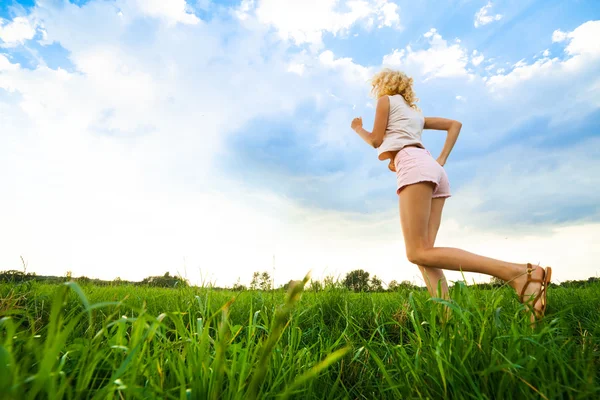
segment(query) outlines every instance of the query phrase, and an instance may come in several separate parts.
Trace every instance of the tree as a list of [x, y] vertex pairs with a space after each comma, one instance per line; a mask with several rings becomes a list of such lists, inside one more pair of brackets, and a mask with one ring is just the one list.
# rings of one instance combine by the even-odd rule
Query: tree
[[6, 270], [8, 271], [4, 271], [0, 272], [0, 281], [7, 282], [22, 282], [26, 280], [28, 275], [21, 271], [15, 270]]
[[400, 288], [401, 288], [409, 290], [413, 290], [417, 289], [417, 286], [412, 284], [413, 283], [407, 280], [405, 280], [400, 283]]
[[271, 290], [272, 286], [271, 276], [266, 271], [261, 273], [259, 272], [254, 272], [250, 287], [251, 290], [257, 290], [259, 289], [265, 291]]
[[405, 280], [400, 283], [399, 284], [396, 280], [392, 280], [388, 285], [388, 291], [393, 292], [403, 290], [416, 290], [420, 288], [411, 282], [407, 280]]
[[77, 278], [76, 277], [75, 281], [80, 284], [88, 284], [92, 281], [89, 277], [85, 276], [81, 276]]
[[242, 291], [246, 290], [246, 287], [240, 283], [240, 278], [238, 278], [237, 282], [233, 285], [232, 290], [235, 291]]
[[261, 290], [266, 291], [271, 290], [272, 286], [271, 276], [267, 273], [269, 272], [264, 272], [261, 274], [260, 281], [260, 286]]
[[250, 289], [253, 290], [257, 290], [259, 287], [260, 274], [259, 272], [255, 272], [254, 271], [253, 276], [250, 286]]
[[382, 292], [383, 290], [382, 282], [375, 274], [371, 279], [370, 286], [370, 290], [374, 292]]
[[145, 278], [140, 284], [157, 287], [168, 287], [172, 288], [177, 287], [189, 287], [189, 282], [185, 279], [178, 276], [171, 276], [168, 272], [161, 276], [150, 276]]
[[369, 290], [369, 273], [361, 269], [357, 270], [354, 270], [348, 273], [345, 278], [344, 285], [350, 290], [357, 292], [365, 292]]

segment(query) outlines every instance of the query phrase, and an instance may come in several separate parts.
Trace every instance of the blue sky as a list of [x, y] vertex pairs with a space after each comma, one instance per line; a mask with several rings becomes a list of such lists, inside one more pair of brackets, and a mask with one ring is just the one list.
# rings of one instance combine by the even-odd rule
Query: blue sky
[[[271, 268], [273, 254], [277, 260], [276, 280], [284, 282], [311, 268], [317, 278], [328, 274], [341, 275], [353, 268], [364, 268], [385, 278], [420, 282], [417, 269], [404, 260], [393, 174], [348, 126], [353, 117], [362, 116], [369, 129], [374, 112], [367, 79], [384, 66], [401, 69], [413, 76], [423, 114], [461, 120], [464, 128], [446, 167], [454, 195], [446, 209], [439, 241], [495, 257], [557, 265], [558, 279], [581, 279], [598, 274], [597, 253], [589, 241], [600, 234], [600, 131], [600, 45], [600, 4], [596, 1], [485, 1], [301, 0], [185, 1], [98, 0], [73, 2], [53, 1], [2, 2], [0, 6], [0, 185], [7, 196], [0, 201], [1, 237], [8, 246], [0, 250], [0, 269], [16, 268], [22, 254], [34, 271], [61, 274], [66, 270], [85, 275], [139, 279], [151, 272], [184, 270], [194, 282], [206, 274], [221, 284], [250, 279], [253, 270]], [[433, 154], [439, 152], [445, 138], [441, 132], [425, 131], [423, 140]], [[560, 267], [574, 261], [580, 268]]]

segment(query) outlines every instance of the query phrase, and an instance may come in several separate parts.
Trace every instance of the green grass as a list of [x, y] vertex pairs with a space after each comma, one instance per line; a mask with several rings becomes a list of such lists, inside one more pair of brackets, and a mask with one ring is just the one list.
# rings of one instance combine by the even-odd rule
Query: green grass
[[425, 291], [410, 292], [355, 294], [340, 290], [302, 293], [301, 285], [284, 292], [231, 292], [197, 288], [165, 289], [128, 286], [116, 287], [79, 286], [75, 284], [53, 285], [31, 282], [20, 284], [0, 284], [0, 398], [245, 399], [267, 398], [329, 399], [498, 398], [560, 398], [587, 399], [600, 397], [600, 283], [576, 289], [551, 288], [546, 319], [535, 329], [528, 326], [527, 317], [510, 288], [483, 290], [459, 284], [451, 288], [452, 319], [441, 325], [443, 299], [431, 299]]

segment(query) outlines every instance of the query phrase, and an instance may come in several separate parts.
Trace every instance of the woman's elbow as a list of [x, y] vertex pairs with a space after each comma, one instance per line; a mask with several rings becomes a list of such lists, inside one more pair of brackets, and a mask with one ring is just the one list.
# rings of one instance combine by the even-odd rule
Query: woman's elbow
[[382, 145], [383, 141], [383, 138], [384, 134], [378, 133], [372, 133], [370, 139], [370, 143], [374, 148], [378, 148]]
[[458, 121], [454, 120], [452, 123], [452, 124], [456, 129], [460, 130], [462, 127], [462, 123]]

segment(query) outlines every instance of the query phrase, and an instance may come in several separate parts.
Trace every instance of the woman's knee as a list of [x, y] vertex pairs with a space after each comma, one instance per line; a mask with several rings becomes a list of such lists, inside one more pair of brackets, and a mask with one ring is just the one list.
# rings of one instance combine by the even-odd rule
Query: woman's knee
[[415, 247], [413, 248], [408, 248], [406, 249], [406, 253], [408, 260], [412, 263], [418, 265], [425, 266], [427, 265], [426, 260], [426, 254], [428, 249], [423, 247]]

